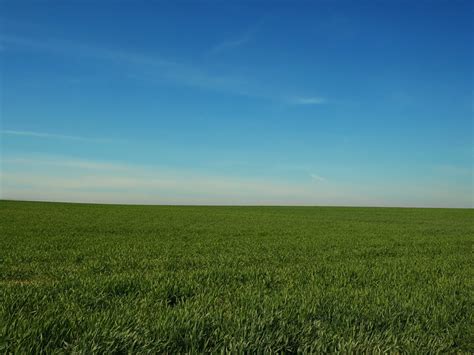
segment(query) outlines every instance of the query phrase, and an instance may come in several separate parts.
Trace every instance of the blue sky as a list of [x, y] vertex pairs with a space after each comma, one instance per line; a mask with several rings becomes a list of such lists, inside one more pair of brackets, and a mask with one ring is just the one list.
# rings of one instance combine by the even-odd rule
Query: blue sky
[[1, 1], [0, 57], [1, 61], [1, 197], [11, 199], [167, 204], [260, 204], [473, 207], [473, 34], [474, 4], [467, 1], [208, 1]]

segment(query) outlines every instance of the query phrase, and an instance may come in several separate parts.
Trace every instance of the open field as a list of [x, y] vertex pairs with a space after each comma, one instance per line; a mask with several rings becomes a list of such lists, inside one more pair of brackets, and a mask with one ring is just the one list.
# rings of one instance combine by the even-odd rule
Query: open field
[[474, 210], [369, 208], [267, 207], [185, 207], [94, 205], [0, 201], [0, 352], [31, 353], [60, 351], [73, 352], [128, 352], [277, 351], [395, 351], [415, 353], [438, 352], [473, 352], [472, 250]]

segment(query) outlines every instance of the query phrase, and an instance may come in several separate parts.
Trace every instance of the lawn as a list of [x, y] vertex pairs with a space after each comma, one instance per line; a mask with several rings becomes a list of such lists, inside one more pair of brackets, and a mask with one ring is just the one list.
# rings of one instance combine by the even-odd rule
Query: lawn
[[243, 352], [283, 351], [287, 352], [382, 351], [415, 353], [442, 352], [474, 352], [473, 329], [473, 288], [472, 257], [474, 237], [474, 209], [345, 208], [341, 207], [206, 207], [101, 205], [0, 201], [0, 353], [98, 352], [115, 353], [234, 351]]

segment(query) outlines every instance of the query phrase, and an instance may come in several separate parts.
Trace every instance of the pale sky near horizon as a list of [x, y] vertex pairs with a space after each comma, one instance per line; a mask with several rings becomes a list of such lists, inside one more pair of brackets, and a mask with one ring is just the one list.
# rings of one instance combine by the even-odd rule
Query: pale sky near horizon
[[474, 1], [336, 1], [88, 1], [0, 1], [0, 180], [0, 198], [7, 199], [88, 202], [162, 204], [350, 205], [359, 206], [474, 207], [473, 148], [473, 45]]

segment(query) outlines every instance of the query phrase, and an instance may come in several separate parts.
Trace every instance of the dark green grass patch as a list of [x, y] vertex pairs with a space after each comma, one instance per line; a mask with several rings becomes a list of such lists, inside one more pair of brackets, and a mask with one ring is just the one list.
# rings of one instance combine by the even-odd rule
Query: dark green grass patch
[[276, 207], [189, 207], [96, 205], [0, 201], [0, 353], [101, 352], [249, 352], [277, 351], [288, 352], [398, 352], [421, 353], [446, 352], [473, 352], [472, 250], [474, 210], [371, 208]]

